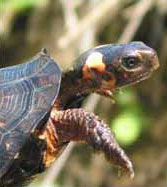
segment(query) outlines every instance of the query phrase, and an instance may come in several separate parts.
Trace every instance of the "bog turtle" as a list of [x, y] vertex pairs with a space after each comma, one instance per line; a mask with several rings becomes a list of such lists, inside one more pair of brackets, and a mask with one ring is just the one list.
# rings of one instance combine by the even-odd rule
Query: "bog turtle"
[[113, 134], [107, 125], [94, 114], [88, 112], [81, 108], [82, 102], [86, 96], [93, 92], [108, 97], [112, 97], [112, 92], [116, 89], [129, 85], [137, 83], [149, 77], [153, 71], [157, 69], [159, 65], [158, 58], [155, 51], [141, 42], [132, 42], [132, 43], [121, 45], [113, 45], [109, 44], [90, 49], [81, 55], [76, 61], [74, 68], [62, 74], [57, 64], [51, 56], [47, 54], [45, 50], [41, 51], [36, 57], [26, 63], [11, 67], [0, 69], [0, 187], [22, 186], [28, 182], [37, 174], [42, 172], [53, 163], [66, 145], [71, 141], [82, 141], [87, 143], [95, 149], [104, 153], [109, 162], [112, 162], [120, 166], [130, 173], [131, 178], [134, 175], [132, 163], [118, 144], [115, 139]]

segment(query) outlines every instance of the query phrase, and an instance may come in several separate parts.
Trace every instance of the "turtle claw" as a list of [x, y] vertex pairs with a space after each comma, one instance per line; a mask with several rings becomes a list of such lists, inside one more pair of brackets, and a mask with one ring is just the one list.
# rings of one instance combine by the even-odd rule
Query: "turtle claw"
[[132, 179], [134, 178], [134, 171], [133, 166], [130, 160], [128, 161], [127, 162], [125, 170], [128, 172], [129, 177]]
[[135, 178], [134, 177], [134, 172], [132, 164], [128, 165], [131, 167], [123, 168], [121, 166], [117, 166], [119, 167], [118, 172], [118, 176], [119, 178], [123, 176], [122, 175], [126, 170], [128, 174], [128, 175], [130, 178], [131, 179]]

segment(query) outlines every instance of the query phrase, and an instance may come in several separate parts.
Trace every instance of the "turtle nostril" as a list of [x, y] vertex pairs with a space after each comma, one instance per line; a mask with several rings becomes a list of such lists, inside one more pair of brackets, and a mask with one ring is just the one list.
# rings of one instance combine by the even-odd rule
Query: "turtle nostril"
[[155, 51], [153, 49], [151, 50], [147, 50], [140, 52], [140, 54], [144, 60], [148, 62], [149, 66], [149, 68], [150, 66], [152, 70], [156, 70], [159, 66], [159, 60], [157, 55]]

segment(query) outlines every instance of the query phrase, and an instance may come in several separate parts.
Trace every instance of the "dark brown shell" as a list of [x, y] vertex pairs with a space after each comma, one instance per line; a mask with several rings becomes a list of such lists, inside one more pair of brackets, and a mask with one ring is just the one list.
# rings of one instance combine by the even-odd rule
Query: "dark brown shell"
[[11, 67], [0, 69], [0, 178], [4, 175], [9, 168], [12, 163], [14, 159], [18, 155], [20, 150], [26, 142], [29, 137], [34, 130], [45, 123], [49, 115], [48, 115], [55, 101], [58, 94], [61, 80], [61, 73], [57, 65], [54, 60], [50, 56], [43, 52], [42, 52], [27, 63]]

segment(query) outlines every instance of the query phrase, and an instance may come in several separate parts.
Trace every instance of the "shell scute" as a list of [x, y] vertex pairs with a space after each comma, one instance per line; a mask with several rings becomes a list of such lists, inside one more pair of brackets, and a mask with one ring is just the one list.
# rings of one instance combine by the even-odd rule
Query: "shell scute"
[[41, 53], [35, 57], [31, 60], [26, 63], [19, 65], [11, 67], [0, 69], [0, 177], [2, 177], [9, 168], [15, 158], [31, 134], [40, 125], [45, 123], [49, 113], [55, 101], [58, 94], [61, 80], [61, 73], [59, 68], [53, 59], [53, 58], [46, 54]]

